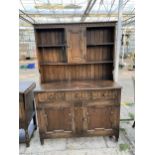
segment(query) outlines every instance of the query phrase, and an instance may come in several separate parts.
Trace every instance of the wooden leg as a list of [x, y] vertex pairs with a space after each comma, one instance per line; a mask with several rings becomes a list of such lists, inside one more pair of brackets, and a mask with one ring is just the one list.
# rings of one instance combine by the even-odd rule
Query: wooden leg
[[[36, 116], [36, 112], [35, 115], [33, 117], [33, 122], [35, 126], [35, 131], [37, 128], [37, 123]], [[35, 103], [33, 99], [33, 108], [35, 112]]]
[[30, 146], [29, 142], [26, 142], [26, 147], [29, 147]]
[[115, 134], [115, 138], [116, 142], [118, 142], [119, 136], [119, 129]]
[[25, 131], [25, 139], [26, 147], [29, 147], [30, 146], [29, 141], [30, 143], [28, 130], [27, 128]]
[[36, 119], [36, 115], [34, 115], [33, 118], [33, 122], [35, 126], [35, 131], [37, 128], [37, 124]]
[[44, 143], [44, 139], [42, 138], [40, 138], [41, 145], [45, 144]]
[[110, 135], [109, 138], [112, 139], [112, 137], [114, 136]]
[[132, 126], [134, 129], [135, 127], [135, 120]]
[[116, 143], [117, 141], [118, 143], [119, 136], [115, 136]]

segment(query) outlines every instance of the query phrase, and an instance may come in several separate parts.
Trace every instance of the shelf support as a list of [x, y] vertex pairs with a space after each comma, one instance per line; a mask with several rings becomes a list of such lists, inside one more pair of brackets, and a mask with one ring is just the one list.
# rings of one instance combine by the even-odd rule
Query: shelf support
[[119, 63], [119, 58], [121, 47], [121, 43], [122, 29], [122, 16], [123, 4], [123, 0], [119, 0], [118, 13], [118, 18], [117, 27], [116, 42], [115, 58], [115, 62], [114, 77], [114, 81], [117, 82], [118, 80]]

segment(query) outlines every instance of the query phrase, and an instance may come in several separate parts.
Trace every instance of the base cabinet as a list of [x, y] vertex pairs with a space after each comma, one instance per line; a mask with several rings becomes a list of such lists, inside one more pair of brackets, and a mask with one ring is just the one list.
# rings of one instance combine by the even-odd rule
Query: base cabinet
[[121, 93], [120, 89], [115, 89], [113, 90], [86, 91], [64, 92], [49, 92], [35, 93], [36, 106], [37, 110], [39, 130], [41, 143], [43, 144], [43, 139], [48, 138], [70, 137], [77, 136], [94, 136], [98, 135], [103, 136], [107, 135], [111, 136], [113, 135], [118, 139], [119, 135], [119, 131], [120, 99], [120, 93]]

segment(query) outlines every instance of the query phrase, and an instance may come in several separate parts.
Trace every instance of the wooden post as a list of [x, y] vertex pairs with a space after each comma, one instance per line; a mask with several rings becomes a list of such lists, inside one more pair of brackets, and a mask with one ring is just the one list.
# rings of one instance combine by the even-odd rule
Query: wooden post
[[123, 4], [123, 0], [119, 0], [118, 13], [118, 17], [117, 30], [116, 41], [116, 45], [115, 60], [115, 64], [114, 77], [114, 81], [116, 82], [118, 81], [118, 77], [119, 63], [119, 56], [121, 48], [121, 43], [122, 29], [122, 14]]

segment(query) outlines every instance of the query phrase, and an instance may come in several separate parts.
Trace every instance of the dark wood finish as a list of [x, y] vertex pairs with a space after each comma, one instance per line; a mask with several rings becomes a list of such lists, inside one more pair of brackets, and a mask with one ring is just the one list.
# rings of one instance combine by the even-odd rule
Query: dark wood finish
[[42, 77], [42, 82], [44, 83], [56, 81], [80, 80], [102, 80], [100, 79], [109, 80], [107, 79], [112, 80], [113, 78], [111, 70], [113, 69], [113, 64], [105, 63], [107, 64], [93, 64], [73, 65], [67, 65], [61, 66], [63, 65], [51, 66], [42, 66], [40, 70]]
[[109, 42], [105, 43], [94, 43], [96, 44], [92, 43], [88, 43], [87, 46], [87, 47], [90, 46], [107, 46], [114, 45], [114, 43], [112, 42]]
[[120, 89], [121, 87], [116, 83], [110, 80], [105, 80], [107, 81], [101, 80], [86, 80], [84, 81], [69, 81], [67, 82], [61, 81], [49, 83], [45, 83], [40, 85], [37, 85], [34, 91], [34, 93], [38, 93], [42, 92], [42, 93], [46, 91], [46, 93], [48, 92], [52, 92], [69, 91], [74, 91], [83, 90], [87, 91], [92, 90], [103, 90], [116, 89]]
[[59, 65], [63, 66], [68, 65], [68, 66], [73, 65], [82, 65], [86, 64], [84, 65], [91, 64], [102, 64], [106, 63], [104, 64], [109, 63], [113, 63], [113, 60], [107, 60], [103, 61], [93, 61], [85, 62], [81, 63], [83, 62], [79, 63], [73, 63], [61, 62], [57, 63], [47, 62], [40, 62], [41, 67], [42, 66], [47, 66], [47, 65], [51, 66], [49, 65], [54, 66], [58, 66], [56, 65], [60, 66]]
[[114, 53], [114, 41], [115, 23], [95, 23], [89, 23], [91, 24], [85, 23], [81, 24], [69, 24], [59, 25], [55, 24], [47, 25], [35, 25], [36, 38], [37, 52], [38, 58], [41, 83], [52, 82], [62, 80], [91, 80], [89, 79], [96, 80], [113, 80], [113, 76], [112, 73], [113, 69]]
[[67, 28], [67, 35], [68, 51], [67, 49], [68, 55], [68, 63], [77, 62], [77, 63], [84, 62], [85, 62], [86, 52], [86, 45], [85, 47], [86, 43], [85, 30], [83, 27], [79, 27], [78, 25], [76, 26]]
[[20, 82], [19, 85], [19, 128], [22, 129], [24, 129], [24, 133], [22, 130], [19, 131], [21, 132], [19, 136], [19, 141], [22, 142], [20, 143], [25, 142], [27, 147], [29, 146], [30, 138], [32, 137], [34, 130], [38, 129], [37, 128], [36, 119], [34, 103], [33, 89], [37, 86], [36, 85], [34, 82]]
[[46, 24], [34, 25], [35, 31], [37, 49], [38, 63], [40, 74], [40, 83], [35, 90], [35, 96], [37, 112], [40, 137], [41, 144], [43, 144], [45, 138], [69, 137], [76, 136], [92, 136], [99, 135], [106, 136], [104, 135], [115, 136], [118, 141], [119, 133], [119, 123], [121, 88], [117, 83], [113, 82], [114, 59], [115, 47], [115, 22], [108, 22], [106, 23], [86, 23], [54, 24]]
[[38, 47], [43, 48], [50, 48], [50, 47], [54, 48], [65, 47], [67, 45], [55, 45], [57, 44], [53, 45], [46, 45], [42, 44], [44, 45], [38, 45]]
[[66, 137], [77, 136], [82, 136], [105, 135], [114, 135], [118, 138], [119, 124], [120, 97], [121, 90], [120, 86], [115, 83], [111, 81], [78, 81], [74, 82], [58, 82], [47, 84], [43, 84], [37, 88], [36, 87], [35, 94], [36, 104], [38, 115], [40, 134], [41, 139], [48, 138]]
[[116, 23], [116, 21], [112, 21], [114, 22], [91, 22], [83, 23], [85, 22], [79, 23], [59, 23], [45, 24], [34, 24], [34, 26], [36, 30], [39, 29], [39, 30], [42, 29], [48, 29], [55, 28], [53, 29], [61, 28], [65, 28], [69, 26], [78, 26], [76, 25], [83, 27], [83, 26], [86, 27], [91, 27], [89, 28], [96, 27], [115, 27]]

